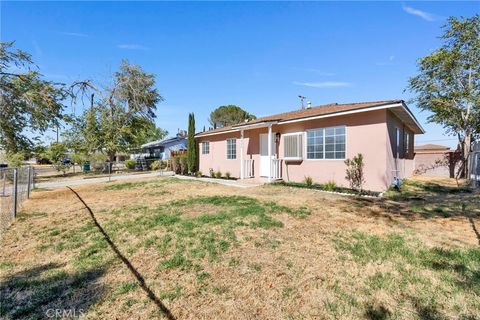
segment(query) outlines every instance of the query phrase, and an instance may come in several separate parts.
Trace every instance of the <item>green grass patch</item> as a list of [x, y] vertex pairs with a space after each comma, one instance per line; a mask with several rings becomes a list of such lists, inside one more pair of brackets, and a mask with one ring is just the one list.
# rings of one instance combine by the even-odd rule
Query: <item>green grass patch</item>
[[[203, 264], [207, 262], [220, 262], [225, 252], [238, 245], [239, 241], [236, 236], [236, 230], [240, 228], [261, 229], [282, 228], [283, 224], [276, 216], [283, 214], [300, 219], [307, 217], [311, 212], [305, 207], [293, 208], [272, 203], [264, 203], [254, 198], [242, 196], [204, 196], [177, 200], [152, 207], [138, 206], [126, 207], [112, 211], [112, 218], [106, 221], [104, 227], [112, 239], [122, 239], [124, 234], [129, 234], [141, 239], [134, 247], [130, 246], [129, 255], [141, 248], [156, 250], [161, 257], [158, 266], [159, 270], [178, 269], [187, 272], [196, 272], [198, 282], [203, 282]], [[99, 267], [109, 259], [105, 243], [91, 236], [89, 244], [82, 247], [76, 260], [76, 266], [80, 269]], [[274, 249], [280, 245], [279, 240], [264, 238], [262, 242], [262, 246]], [[238, 260], [233, 259], [228, 262], [232, 267], [239, 264]], [[208, 212], [203, 212], [203, 205], [208, 206]], [[191, 211], [194, 207], [197, 212]], [[130, 214], [135, 217], [129, 218]]]
[[[414, 312], [422, 315], [422, 312], [443, 310], [445, 301], [461, 299], [467, 304], [469, 310], [473, 310], [479, 306], [478, 297], [480, 293], [480, 248], [472, 247], [457, 249], [435, 247], [431, 248], [426, 246], [417, 239], [394, 233], [383, 236], [370, 235], [360, 232], [353, 232], [352, 234], [340, 236], [336, 241], [337, 251], [349, 253], [353, 263], [358, 264], [358, 268], [363, 268], [367, 264], [392, 266], [386, 271], [378, 271], [366, 279], [362, 286], [365, 294], [372, 297], [380, 290], [386, 291], [389, 295], [407, 303], [411, 303], [416, 308]], [[435, 314], [442, 318], [442, 313]], [[392, 313], [396, 310], [387, 310]]]
[[9, 261], [4, 261], [0, 262], [0, 270], [8, 270], [13, 269], [16, 265], [16, 263]]
[[166, 185], [175, 183], [176, 184], [181, 183], [185, 183], [185, 181], [174, 177], [164, 178], [156, 179], [141, 181], [129, 182], [117, 183], [102, 187], [97, 190], [100, 191], [112, 191], [117, 190], [115, 191], [147, 186], [147, 185], [153, 189], [159, 187], [161, 187]]
[[135, 291], [139, 286], [137, 282], [135, 281], [129, 281], [122, 283], [117, 290], [118, 294], [126, 294], [130, 292]]

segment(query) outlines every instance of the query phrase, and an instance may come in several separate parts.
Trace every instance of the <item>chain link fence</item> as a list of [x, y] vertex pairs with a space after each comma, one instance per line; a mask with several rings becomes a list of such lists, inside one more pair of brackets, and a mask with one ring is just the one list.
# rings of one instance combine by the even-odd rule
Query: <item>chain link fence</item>
[[0, 168], [0, 238], [2, 238], [5, 231], [12, 222], [16, 218], [17, 212], [21, 204], [28, 198], [33, 187], [33, 168], [29, 166], [25, 167], [15, 168]]

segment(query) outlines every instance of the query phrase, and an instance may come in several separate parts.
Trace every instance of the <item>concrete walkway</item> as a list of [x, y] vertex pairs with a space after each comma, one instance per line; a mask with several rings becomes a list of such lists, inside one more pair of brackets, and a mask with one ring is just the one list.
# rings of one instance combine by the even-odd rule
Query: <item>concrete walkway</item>
[[49, 188], [47, 189], [55, 188], [59, 188], [69, 186], [73, 186], [93, 184], [104, 182], [113, 181], [148, 178], [166, 176], [174, 176], [173, 172], [164, 172], [162, 175], [158, 172], [153, 172], [149, 173], [140, 174], [118, 175], [113, 175], [110, 177], [93, 178], [61, 181], [44, 182], [35, 184], [35, 188]]
[[200, 178], [192, 177], [188, 176], [176, 175], [172, 172], [165, 172], [161, 174], [158, 172], [150, 172], [152, 173], [121, 175], [113, 175], [110, 177], [93, 178], [61, 181], [44, 182], [35, 184], [35, 188], [43, 188], [47, 189], [60, 188], [70, 186], [75, 186], [93, 184], [111, 181], [119, 181], [133, 179], [174, 176], [180, 179], [187, 179], [207, 182], [242, 188], [252, 188], [263, 184], [259, 183], [248, 182], [248, 180], [243, 181], [239, 180], [231, 180], [208, 178], [204, 177]]
[[215, 183], [223, 185], [236, 187], [243, 188], [247, 188], [256, 187], [261, 185], [264, 183], [257, 183], [251, 182], [248, 180], [233, 180], [219, 179], [204, 177], [199, 178], [195, 177], [187, 176], [177, 175], [174, 177], [181, 179], [187, 179], [206, 182]]

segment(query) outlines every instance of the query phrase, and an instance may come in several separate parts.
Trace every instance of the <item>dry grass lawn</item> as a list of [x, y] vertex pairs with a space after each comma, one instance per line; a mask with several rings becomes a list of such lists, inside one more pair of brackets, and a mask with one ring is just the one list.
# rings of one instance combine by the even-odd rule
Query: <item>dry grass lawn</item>
[[2, 281], [0, 315], [5, 319], [42, 318], [52, 309], [75, 310], [83, 319], [146, 319], [167, 317], [181, 319], [333, 319], [339, 318], [396, 319], [480, 319], [480, 195], [465, 188], [457, 188], [451, 181], [413, 180], [406, 184], [403, 193], [391, 192], [382, 200], [338, 196], [307, 189], [277, 186], [242, 189], [209, 183], [171, 178], [155, 178], [135, 181], [81, 186], [73, 188], [90, 207], [105, 234], [101, 231], [76, 195], [67, 188], [37, 192], [26, 202], [18, 219], [1, 240], [0, 267]]

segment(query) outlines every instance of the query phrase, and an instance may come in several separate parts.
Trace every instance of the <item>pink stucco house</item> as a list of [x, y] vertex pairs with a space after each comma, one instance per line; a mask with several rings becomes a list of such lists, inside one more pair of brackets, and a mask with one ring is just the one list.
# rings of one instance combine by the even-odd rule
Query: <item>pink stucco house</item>
[[268, 182], [278, 180], [302, 182], [309, 175], [315, 182], [323, 183], [333, 180], [340, 186], [348, 186], [345, 176], [344, 160], [360, 153], [364, 155], [366, 180], [364, 188], [369, 190], [382, 191], [390, 186], [395, 177], [402, 179], [411, 175], [414, 169], [413, 150], [415, 134], [423, 134], [424, 130], [403, 100], [382, 101], [342, 104], [330, 104], [263, 117], [247, 122], [198, 133], [195, 138], [199, 146], [199, 170], [206, 174], [212, 170], [224, 173], [229, 172], [231, 176], [241, 179], [254, 179]]

